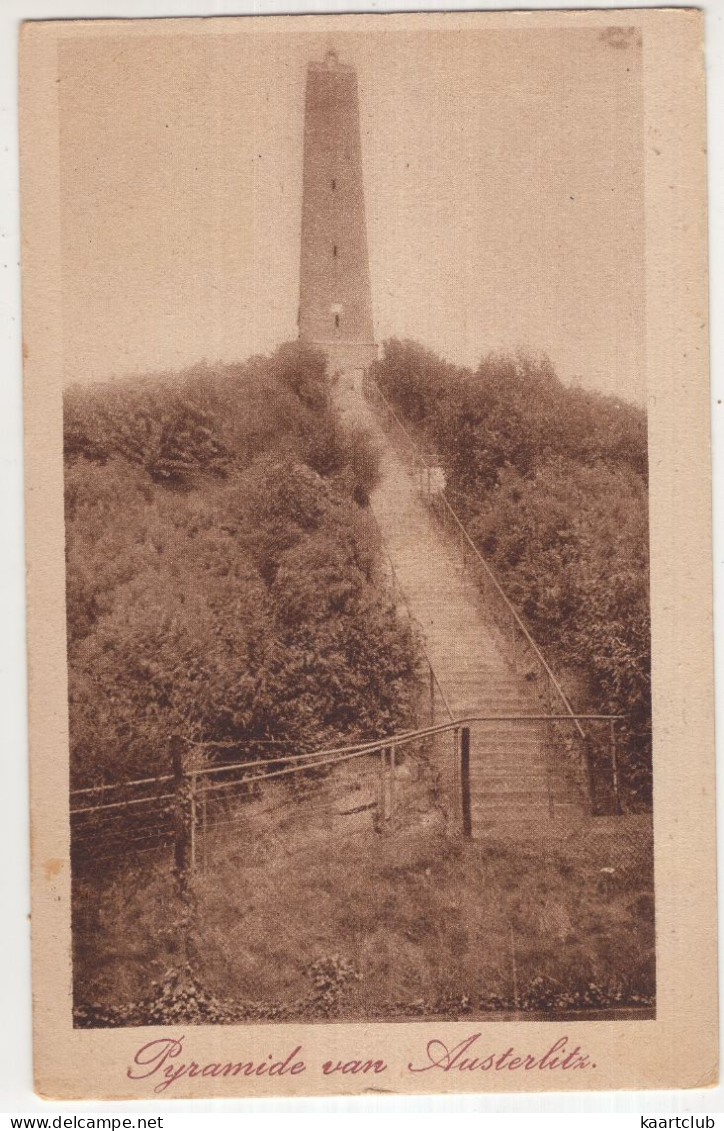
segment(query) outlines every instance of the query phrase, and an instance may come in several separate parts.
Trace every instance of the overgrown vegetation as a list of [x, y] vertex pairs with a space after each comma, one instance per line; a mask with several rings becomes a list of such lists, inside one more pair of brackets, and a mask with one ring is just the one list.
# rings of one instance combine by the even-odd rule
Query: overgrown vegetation
[[[378, 455], [366, 434], [343, 422], [334, 407], [322, 357], [296, 345], [245, 363], [68, 390], [64, 400], [71, 784], [77, 788], [169, 772], [169, 737], [175, 733], [255, 760], [394, 732], [412, 723], [419, 689], [417, 641], [385, 591], [376, 531], [366, 503], [377, 476]], [[350, 762], [299, 787], [295, 776], [264, 782], [199, 841], [197, 868], [180, 884], [168, 848], [75, 869], [73, 879], [75, 1022], [80, 1026], [477, 1016], [502, 1009], [530, 1015], [654, 1004], [653, 894], [650, 820], [643, 814], [552, 822], [547, 828], [494, 825], [480, 842], [458, 843], [439, 801], [439, 759], [421, 749], [401, 762], [394, 837], [375, 833], [379, 761], [370, 755], [371, 771]], [[648, 796], [648, 641], [645, 419], [629, 406], [563, 388], [544, 364], [488, 359], [476, 375], [445, 364], [411, 344], [388, 343], [376, 377], [446, 472], [456, 505], [541, 643], [567, 669], [592, 706], [627, 713], [625, 777], [629, 798], [644, 804]]]
[[647, 807], [651, 799], [650, 633], [647, 484], [647, 428], [645, 411], [622, 400], [563, 385], [546, 360], [488, 355], [474, 372], [448, 363], [413, 342], [386, 341], [384, 355], [375, 367], [374, 378], [432, 457], [444, 467], [450, 499], [534, 636], [556, 668], [563, 670], [577, 709], [624, 715], [621, 756], [622, 783], [629, 806]]
[[65, 475], [69, 685], [72, 786], [79, 787], [169, 772], [169, 735], [236, 746], [236, 756], [260, 757], [292, 747], [295, 751], [391, 732], [411, 722], [415, 693], [417, 647], [408, 626], [400, 622], [378, 579], [375, 529], [365, 504], [377, 473], [377, 454], [367, 435], [341, 423], [333, 405], [323, 357], [295, 344], [241, 366], [197, 367], [186, 372], [68, 389], [65, 398]]

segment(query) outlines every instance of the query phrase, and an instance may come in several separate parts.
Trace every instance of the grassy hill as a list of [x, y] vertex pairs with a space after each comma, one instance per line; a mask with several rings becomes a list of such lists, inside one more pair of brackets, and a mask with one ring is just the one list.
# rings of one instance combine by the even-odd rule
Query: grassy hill
[[[377, 534], [365, 500], [377, 477], [378, 456], [366, 435], [342, 422], [334, 406], [322, 358], [296, 345], [239, 366], [213, 367], [67, 391], [65, 429], [69, 685], [72, 787], [77, 788], [169, 772], [169, 735], [228, 745], [251, 761], [390, 734], [414, 725], [420, 688], [419, 644], [390, 597]], [[437, 749], [422, 742], [400, 756], [397, 812], [391, 836], [381, 835], [374, 809], [380, 761], [371, 756], [324, 773], [275, 779], [228, 812], [199, 845], [199, 867], [180, 891], [169, 849], [97, 863], [90, 854], [73, 873], [73, 965], [77, 1024], [90, 1026], [293, 1020], [535, 1015], [651, 1005], [655, 991], [651, 819], [644, 813], [495, 829], [478, 842], [463, 843], [441, 798]], [[573, 546], [567, 568], [601, 558], [599, 519], [626, 561], [602, 483], [630, 482], [630, 494], [618, 496], [625, 536], [634, 540], [639, 467], [627, 431], [621, 442], [615, 412], [593, 463], [582, 454], [594, 440], [581, 425], [575, 479], [565, 478], [560, 445], [574, 441], [566, 429], [540, 456], [541, 436], [509, 424], [504, 399], [518, 387], [500, 380], [497, 415], [475, 404], [473, 377], [429, 358], [426, 371], [416, 347], [388, 346], [378, 377], [444, 464], [453, 489], [469, 492], [466, 513], [532, 622], [547, 624], [552, 647], [575, 621], [566, 588], [545, 597], [545, 585], [562, 584], [562, 545]], [[408, 401], [423, 373], [429, 381], [430, 410]], [[588, 580], [604, 602], [596, 614], [602, 623], [610, 591], [592, 571]], [[433, 411], [459, 412], [448, 432]], [[434, 391], [439, 378], [451, 381], [449, 402]], [[542, 581], [534, 569], [535, 549], [542, 555]], [[525, 422], [526, 397], [519, 394], [519, 417]], [[587, 630], [599, 624], [587, 605]], [[604, 478], [585, 481], [591, 466]]]
[[589, 1012], [599, 1009], [652, 1006], [655, 989], [651, 827], [645, 816], [587, 819], [574, 826], [559, 821], [543, 838], [530, 826], [461, 845], [419, 789], [415, 812], [408, 812], [388, 838], [374, 834], [369, 813], [343, 814], [317, 799], [268, 811], [268, 798], [245, 807], [241, 823], [212, 833], [206, 869], [195, 877], [187, 900], [179, 899], [167, 856], [100, 881], [89, 877], [79, 885], [75, 963], [77, 1023], [91, 1025], [350, 1019], [407, 1019], [517, 1013], [527, 1016]]

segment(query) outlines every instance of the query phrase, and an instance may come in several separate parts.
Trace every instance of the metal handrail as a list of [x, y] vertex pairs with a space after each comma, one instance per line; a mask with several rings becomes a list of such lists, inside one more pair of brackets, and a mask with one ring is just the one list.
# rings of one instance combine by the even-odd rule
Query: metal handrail
[[176, 795], [172, 793], [167, 794], [154, 794], [148, 797], [128, 799], [127, 800], [69, 810], [71, 816], [93, 812], [123, 809], [136, 805], [153, 803], [165, 800], [172, 800]]
[[[551, 684], [566, 709], [568, 716], [575, 721], [581, 738], [585, 741], [586, 735], [577, 720], [584, 716], [577, 716], [552, 670], [519, 615], [502, 588], [494, 573], [471, 538], [467, 530], [446, 497], [445, 492], [440, 492], [439, 497], [490, 580], [539, 663], [544, 670]], [[426, 471], [430, 471], [431, 467], [423, 457], [415, 441], [375, 381], [368, 375], [366, 384], [381, 401], [385, 410], [402, 432], [412, 449], [413, 455]]]
[[[456, 720], [400, 735], [393, 735], [367, 744], [363, 747], [342, 748], [329, 752], [327, 757], [322, 758], [323, 752], [319, 752], [319, 760], [309, 765], [296, 765], [273, 771], [206, 786], [199, 790], [200, 794], [217, 791], [242, 785], [247, 785], [326, 765], [332, 766], [354, 759], [381, 752], [393, 747], [396, 749], [409, 743], [444, 733], [453, 732], [475, 723], [489, 723], [501, 721], [514, 722], [537, 722], [572, 721], [570, 715], [508, 715], [504, 716], [474, 716]], [[624, 716], [596, 715], [573, 716], [573, 720], [618, 721]], [[245, 768], [250, 768], [252, 764], [240, 764]], [[192, 771], [187, 771], [188, 776], [192, 776]]]
[[81, 788], [70, 791], [70, 796], [77, 796], [85, 794], [101, 792], [109, 789], [128, 788], [149, 784], [153, 784], [163, 781], [171, 781], [174, 775], [164, 775], [159, 777], [152, 777], [123, 782], [104, 783], [94, 786]]
[[[213, 789], [257, 782], [322, 765], [334, 764], [380, 751], [392, 746], [396, 747], [480, 723], [511, 722], [553, 722], [604, 721], [613, 722], [622, 720], [625, 716], [596, 714], [536, 714], [469, 715], [468, 716], [352, 745], [317, 751], [312, 755], [280, 755], [274, 762], [298, 761], [312, 757], [318, 759], [311, 763], [293, 765], [284, 769], [219, 784]], [[134, 804], [173, 798], [174, 794], [165, 794], [160, 797], [156, 796], [70, 810], [70, 816], [93, 811], [121, 808]], [[185, 769], [184, 774], [189, 777], [238, 769], [248, 770], [263, 765], [269, 765], [269, 759], [207, 768], [203, 770]], [[165, 777], [149, 780], [169, 780]]]
[[[320, 759], [332, 759], [337, 756], [360, 756], [390, 745], [399, 745], [477, 723], [512, 722], [621, 721], [625, 716], [619, 715], [597, 714], [572, 714], [517, 714], [477, 715], [451, 719], [450, 721], [365, 741], [361, 743], [318, 751], [313, 754], [281, 756], [259, 762], [245, 762], [209, 768], [202, 771], [190, 769], [184, 770], [188, 776], [219, 772], [236, 768], [249, 768], [260, 765], [269, 765], [269, 761], [278, 762], [306, 759], [313, 757]], [[315, 761], [312, 766], [319, 764]]]

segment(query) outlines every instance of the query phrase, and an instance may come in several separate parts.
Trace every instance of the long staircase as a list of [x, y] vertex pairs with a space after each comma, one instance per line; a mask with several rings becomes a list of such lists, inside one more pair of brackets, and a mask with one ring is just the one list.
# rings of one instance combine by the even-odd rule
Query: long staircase
[[454, 718], [487, 715], [522, 716], [521, 720], [475, 724], [472, 731], [470, 774], [473, 837], [498, 823], [512, 820], [538, 824], [552, 817], [582, 815], [587, 805], [573, 764], [558, 755], [545, 722], [525, 721], [525, 717], [545, 713], [529, 681], [514, 669], [498, 631], [487, 617], [481, 595], [434, 517], [419, 496], [413, 475], [359, 392], [342, 385], [339, 397], [344, 412], [371, 430], [382, 449], [381, 480], [370, 501], [397, 580], [410, 613], [422, 632], [428, 657]]

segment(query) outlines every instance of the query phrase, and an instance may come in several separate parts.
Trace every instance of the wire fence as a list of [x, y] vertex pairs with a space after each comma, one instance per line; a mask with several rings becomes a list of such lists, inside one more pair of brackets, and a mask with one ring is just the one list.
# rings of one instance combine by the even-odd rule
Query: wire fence
[[[430, 724], [425, 727], [352, 746], [222, 764], [208, 761], [214, 751], [174, 735], [169, 745], [174, 774], [72, 791], [71, 798], [71, 845], [74, 867], [92, 869], [113, 857], [138, 857], [168, 849], [179, 877], [209, 866], [221, 830], [253, 830], [255, 835], [283, 836], [285, 820], [323, 834], [331, 823], [384, 836], [432, 816], [440, 829], [460, 839], [482, 835], [493, 825], [502, 805], [507, 817], [519, 805], [521, 821], [560, 816], [581, 806], [584, 786], [576, 793], [575, 776], [560, 775], [560, 761], [565, 733], [584, 721], [590, 729], [617, 723], [615, 716], [493, 715], [435, 721], [436, 714], [450, 715], [449, 706], [430, 668], [429, 697]], [[271, 822], [262, 821], [271, 812], [276, 815]], [[511, 727], [519, 732], [511, 744]]]
[[440, 798], [445, 793], [449, 803], [453, 749], [446, 762], [436, 756], [443, 741], [434, 733], [412, 731], [396, 738], [304, 754], [271, 754], [268, 758], [214, 764], [214, 749], [173, 736], [169, 745], [174, 774], [71, 791], [71, 849], [75, 867], [86, 868], [115, 857], [141, 856], [170, 848], [179, 873], [207, 866], [217, 831], [256, 823], [268, 813], [295, 817], [302, 822], [305, 807], [314, 806], [315, 819], [323, 825], [328, 817], [349, 817], [349, 828], [368, 827], [383, 836], [409, 823], [419, 812], [437, 808], [441, 814], [450, 809]]

